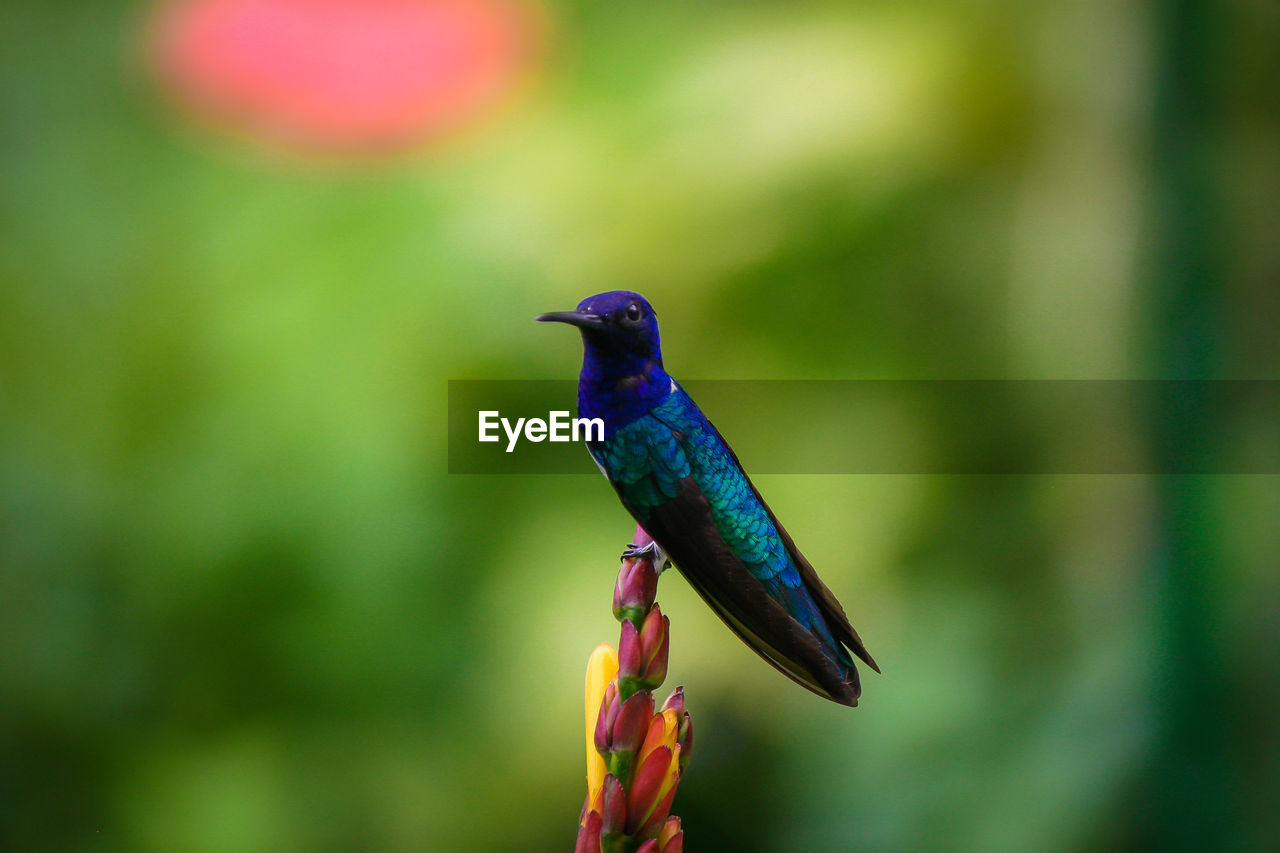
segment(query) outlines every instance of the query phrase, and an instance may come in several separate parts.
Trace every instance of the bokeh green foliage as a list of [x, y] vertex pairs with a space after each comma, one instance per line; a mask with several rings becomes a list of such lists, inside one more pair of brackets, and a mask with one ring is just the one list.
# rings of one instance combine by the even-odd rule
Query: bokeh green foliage
[[[1166, 127], [1155, 102], [1169, 68], [1167, 10], [1143, 3], [552, 3], [546, 62], [536, 83], [503, 115], [423, 153], [382, 163], [319, 163], [225, 139], [171, 115], [136, 57], [142, 6], [7, 1], [0, 13], [0, 847], [17, 850], [568, 850], [582, 793], [580, 676], [588, 653], [613, 627], [609, 604], [618, 553], [632, 528], [598, 478], [446, 475], [446, 380], [569, 377], [580, 355], [576, 336], [530, 321], [602, 289], [636, 288], [658, 307], [670, 371], [686, 378], [1275, 378], [1277, 365], [1280, 17], [1268, 2], [1224, 5], [1198, 35], [1196, 111]], [[658, 592], [673, 631], [670, 684], [685, 684], [700, 753], [676, 801], [692, 850], [1077, 850], [1164, 847], [1209, 804], [1224, 848], [1266, 849], [1280, 841], [1280, 650], [1279, 495], [1274, 477], [768, 477], [757, 484], [847, 609], [886, 673], [866, 676], [863, 706], [851, 713], [796, 690], [740, 646], [673, 573]], [[1210, 356], [1187, 364], [1176, 357], [1181, 303], [1169, 295], [1169, 206], [1206, 240], [1195, 304], [1215, 307], [1195, 330]], [[1002, 453], [954, 433], [921, 453]], [[1165, 166], [1193, 171], [1203, 189], [1189, 205]], [[1187, 132], [1196, 156], [1161, 158], [1162, 139]], [[1039, 453], [1071, 446], [1065, 429], [1038, 436]], [[1226, 438], [1247, 443], [1265, 425], [1242, 422]], [[1030, 418], [1013, 399], [991, 417]], [[814, 430], [847, 428], [815, 410]], [[1159, 444], [1139, 423], [1132, 441]]]

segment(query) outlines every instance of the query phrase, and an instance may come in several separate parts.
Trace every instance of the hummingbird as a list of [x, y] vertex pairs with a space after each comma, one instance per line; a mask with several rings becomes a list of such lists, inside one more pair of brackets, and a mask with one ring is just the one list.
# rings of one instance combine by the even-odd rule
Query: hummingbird
[[604, 440], [587, 442], [589, 452], [629, 512], [654, 541], [643, 549], [629, 546], [623, 557], [650, 555], [660, 570], [669, 558], [714, 612], [756, 653], [790, 679], [818, 695], [847, 706], [857, 706], [861, 686], [853, 655], [880, 672], [837, 600], [793, 542], [740, 465], [736, 455], [692, 399], [664, 369], [656, 315], [645, 297], [630, 291], [610, 291], [586, 298], [575, 311], [540, 314], [536, 321], [566, 323], [580, 329], [585, 351], [578, 387], [579, 417], [603, 419]]

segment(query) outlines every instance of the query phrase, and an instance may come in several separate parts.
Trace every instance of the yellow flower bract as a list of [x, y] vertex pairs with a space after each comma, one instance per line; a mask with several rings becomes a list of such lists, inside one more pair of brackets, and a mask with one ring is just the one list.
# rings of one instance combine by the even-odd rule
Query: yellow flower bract
[[589, 810], [597, 805], [606, 773], [605, 761], [595, 747], [595, 730], [602, 700], [607, 685], [616, 678], [619, 666], [617, 652], [611, 644], [603, 642], [591, 654], [586, 673], [585, 696], [585, 737]]

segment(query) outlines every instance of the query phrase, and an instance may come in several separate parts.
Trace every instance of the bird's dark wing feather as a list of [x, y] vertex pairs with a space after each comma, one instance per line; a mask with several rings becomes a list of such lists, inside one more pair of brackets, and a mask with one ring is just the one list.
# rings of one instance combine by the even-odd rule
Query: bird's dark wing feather
[[879, 674], [880, 669], [865, 647], [836, 597], [822, 581], [808, 561], [798, 549], [788, 532], [778, 520], [753, 483], [751, 483], [752, 491], [773, 522], [800, 574], [804, 584], [812, 595], [835, 638], [846, 646], [861, 660]]
[[813, 596], [835, 637], [873, 670], [880, 674], [880, 669], [867, 650], [836, 597], [820, 579], [811, 565], [798, 549], [789, 534], [756, 491], [756, 495], [774, 523], [807, 588]]
[[693, 587], [732, 630], [768, 662], [801, 685], [836, 702], [855, 706], [860, 692], [857, 670], [843, 644], [874, 666], [840, 606], [779, 524], [717, 431], [682, 390], [675, 390], [659, 407], [589, 447], [628, 510], [668, 554]]
[[699, 426], [714, 435], [719, 445], [727, 454], [776, 528], [803, 581], [836, 640], [844, 644], [860, 659], [878, 673], [880, 669], [865, 647], [838, 600], [818, 576], [810, 563], [799, 550], [790, 535], [779, 521], [741, 464], [731, 446], [723, 438], [712, 422], [699, 412]]
[[[724, 540], [714, 522], [708, 500], [691, 476], [680, 481], [681, 492], [674, 498], [650, 509], [648, 518], [641, 522], [703, 599], [743, 641], [782, 673], [815, 693], [846, 705], [856, 705], [860, 690], [855, 668], [842, 666], [825, 652], [817, 637], [800, 625], [752, 574]], [[627, 495], [618, 490], [625, 504]]]

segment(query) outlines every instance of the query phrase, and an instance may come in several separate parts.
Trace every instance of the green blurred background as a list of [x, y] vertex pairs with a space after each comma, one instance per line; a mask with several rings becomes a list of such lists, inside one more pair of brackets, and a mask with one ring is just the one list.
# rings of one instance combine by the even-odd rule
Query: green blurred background
[[[669, 370], [685, 378], [1276, 378], [1280, 362], [1280, 9], [1274, 2], [550, 3], [536, 78], [477, 128], [388, 160], [298, 158], [182, 119], [137, 57], [145, 5], [5, 0], [0, 22], [0, 848], [25, 851], [570, 850], [583, 797], [581, 676], [589, 650], [618, 630], [608, 610], [617, 556], [632, 527], [600, 478], [446, 475], [446, 380], [570, 378], [579, 364], [577, 336], [531, 321], [603, 289], [639, 289], [658, 307]], [[765, 476], [757, 484], [845, 606], [883, 668], [853, 712], [798, 691], [739, 644], [673, 572], [658, 595], [673, 624], [670, 684], [685, 684], [698, 746], [676, 802], [691, 851], [1280, 849], [1280, 487], [1275, 476]], [[1158, 460], [1210, 442], [1246, 446], [1270, 429], [1175, 397], [1157, 401], [1128, 434]], [[921, 452], [1000, 453], [959, 431]], [[1038, 455], [1071, 451], [1067, 428], [1033, 433]], [[991, 417], [1031, 418], [1013, 398]], [[815, 411], [814, 429], [847, 429]]]

